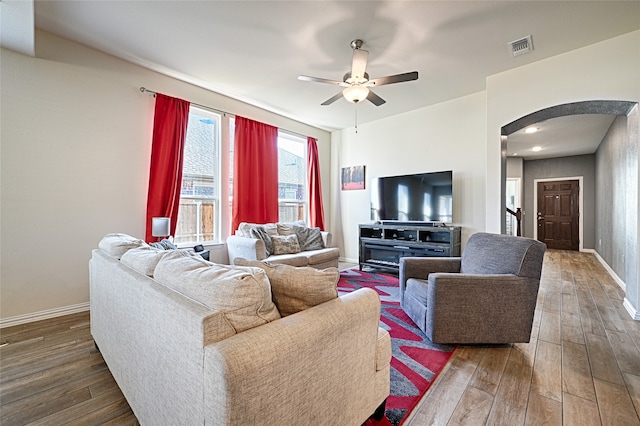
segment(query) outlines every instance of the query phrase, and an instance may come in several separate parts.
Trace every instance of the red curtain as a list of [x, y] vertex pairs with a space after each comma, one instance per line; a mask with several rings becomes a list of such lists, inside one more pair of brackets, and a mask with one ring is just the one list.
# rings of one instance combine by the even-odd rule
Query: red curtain
[[170, 231], [172, 236], [176, 228], [182, 180], [182, 173], [184, 146], [186, 136], [190, 102], [157, 93], [156, 97], [149, 184], [146, 217], [146, 241], [154, 241], [155, 239], [152, 235], [152, 217], [169, 217], [171, 221]]
[[307, 167], [309, 187], [309, 222], [310, 227], [319, 227], [323, 232], [325, 227], [321, 185], [320, 172], [320, 167], [316, 139], [308, 136], [307, 143]]
[[242, 117], [236, 116], [235, 121], [234, 175], [233, 188], [232, 223], [232, 233], [236, 230], [241, 222], [262, 223], [278, 222], [278, 161], [277, 148], [278, 128]]

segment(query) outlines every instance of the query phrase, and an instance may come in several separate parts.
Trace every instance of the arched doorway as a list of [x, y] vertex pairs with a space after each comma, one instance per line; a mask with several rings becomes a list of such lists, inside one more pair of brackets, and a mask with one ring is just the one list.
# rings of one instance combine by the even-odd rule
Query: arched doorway
[[[550, 191], [561, 191], [554, 195], [549, 192], [537, 198], [543, 201], [545, 196], [556, 201], [555, 207], [563, 207], [570, 206], [574, 208], [573, 215], [574, 224], [570, 223], [571, 216], [567, 212], [571, 209], [557, 210], [560, 214], [552, 215], [553, 209], [545, 209], [544, 205], [541, 207], [530, 202], [525, 211], [523, 226], [523, 235], [544, 240], [550, 248], [569, 249], [578, 249], [583, 250], [583, 222], [578, 226], [578, 221], [582, 221], [583, 217], [578, 209], [582, 204], [582, 193], [567, 194], [564, 198], [567, 202], [562, 206], [560, 202], [563, 198], [563, 190], [560, 190], [570, 179], [555, 180], [554, 184], [550, 183], [555, 179], [540, 179], [539, 186]], [[501, 198], [503, 212], [506, 212], [507, 186], [507, 148], [509, 141], [509, 136], [526, 128], [545, 121], [565, 117], [585, 115], [595, 115], [627, 116], [634, 111], [637, 116], [636, 102], [622, 101], [585, 101], [559, 105], [544, 109], [524, 116], [506, 125], [501, 128], [502, 142]], [[593, 245], [594, 236], [593, 219], [594, 212], [588, 211], [587, 216], [592, 215], [588, 234], [591, 240], [588, 244], [589, 248], [599, 248]], [[637, 145], [637, 131], [632, 128], [627, 130], [630, 137], [634, 137]], [[502, 232], [506, 234], [507, 214], [502, 219]], [[531, 194], [534, 189], [527, 187], [523, 189]], [[583, 189], [574, 186], [575, 192]], [[636, 161], [636, 176], [637, 174], [637, 159]], [[573, 179], [575, 176], [565, 176]], [[546, 217], [544, 213], [549, 213]]]

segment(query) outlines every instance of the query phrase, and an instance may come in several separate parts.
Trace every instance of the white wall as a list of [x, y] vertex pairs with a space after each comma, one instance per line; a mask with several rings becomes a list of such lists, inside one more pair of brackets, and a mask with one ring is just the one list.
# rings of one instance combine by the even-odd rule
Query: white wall
[[[330, 172], [331, 146], [329, 133], [268, 112], [136, 66], [99, 52], [43, 32], [36, 32], [36, 58], [1, 49], [1, 184], [0, 320], [3, 325], [32, 316], [36, 317], [86, 308], [89, 299], [88, 278], [88, 262], [92, 250], [106, 233], [119, 231], [144, 238], [144, 231], [154, 98], [140, 93], [140, 86], [264, 122], [298, 133], [317, 137], [326, 210], [330, 211]], [[214, 257], [226, 257], [226, 251], [223, 246], [213, 253]]]
[[[453, 170], [454, 214], [453, 223], [462, 225], [462, 239], [464, 244], [470, 235], [483, 229], [485, 222], [485, 210], [486, 166], [483, 160], [486, 156], [486, 145], [485, 140], [486, 128], [485, 93], [481, 92], [429, 107], [370, 123], [360, 124], [356, 134], [354, 127], [332, 133], [332, 151], [335, 155], [332, 161], [333, 197], [332, 221], [337, 232], [336, 239], [343, 258], [358, 262], [358, 224], [372, 222], [369, 215], [370, 195], [369, 185], [371, 177], [435, 171]], [[366, 190], [340, 191], [340, 168], [355, 165], [366, 165]]]
[[500, 210], [500, 161], [500, 127], [524, 116], [542, 109], [572, 102], [595, 100], [611, 100], [640, 101], [640, 31], [635, 31], [630, 33], [560, 55], [488, 77], [487, 82], [487, 198], [487, 231], [500, 232], [500, 217], [492, 213]]

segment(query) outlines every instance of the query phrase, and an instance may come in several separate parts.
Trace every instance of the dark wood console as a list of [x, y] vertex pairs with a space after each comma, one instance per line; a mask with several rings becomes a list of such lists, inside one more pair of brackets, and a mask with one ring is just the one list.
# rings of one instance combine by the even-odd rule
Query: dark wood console
[[431, 257], [435, 256], [448, 257], [460, 256], [461, 226], [445, 226], [393, 223], [395, 224], [359, 224], [359, 267], [361, 271], [364, 266], [397, 271], [399, 267], [399, 258], [404, 257]]

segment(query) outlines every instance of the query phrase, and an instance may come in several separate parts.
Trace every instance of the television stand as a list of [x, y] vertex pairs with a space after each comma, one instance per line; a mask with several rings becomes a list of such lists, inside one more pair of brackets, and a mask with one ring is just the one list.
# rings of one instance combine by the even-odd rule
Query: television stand
[[395, 225], [407, 227], [407, 226], [416, 227], [422, 227], [426, 226], [433, 227], [443, 227], [448, 226], [443, 222], [434, 222], [412, 221], [381, 221], [381, 225]]
[[382, 224], [359, 224], [359, 270], [366, 266], [398, 272], [400, 257], [453, 257], [460, 256], [461, 232], [461, 227], [426, 224], [422, 222], [418, 224], [408, 222], [388, 224], [383, 222]]

